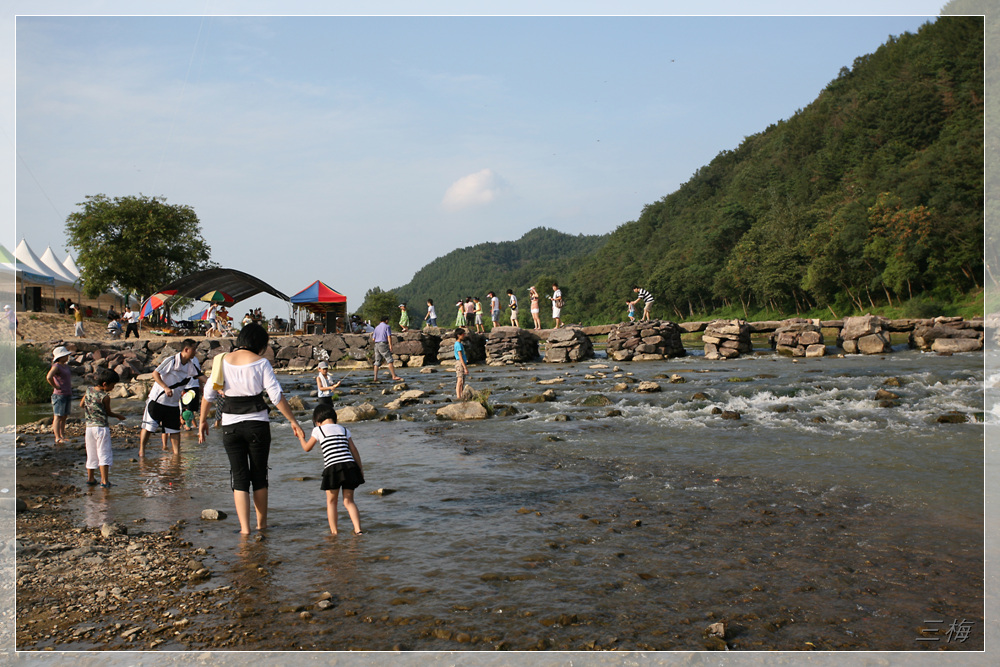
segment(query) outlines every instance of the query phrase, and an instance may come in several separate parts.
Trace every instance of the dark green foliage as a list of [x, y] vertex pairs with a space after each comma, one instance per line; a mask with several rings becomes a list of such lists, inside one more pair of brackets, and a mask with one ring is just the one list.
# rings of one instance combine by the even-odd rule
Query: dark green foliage
[[86, 201], [78, 204], [83, 210], [72, 213], [67, 217], [66, 225], [68, 244], [78, 251], [77, 259], [86, 295], [96, 297], [116, 284], [126, 292], [146, 297], [180, 277], [210, 267], [210, 248], [201, 235], [200, 223], [193, 209], [184, 205], [168, 205], [163, 197], [132, 196], [109, 198], [105, 195], [86, 196]]
[[32, 348], [19, 345], [16, 349], [16, 398], [19, 405], [46, 402], [52, 394], [52, 388], [46, 379], [49, 367], [43, 360], [39, 352]]
[[[535, 228], [516, 241], [481, 244], [457, 250], [435, 260], [418, 271], [409, 283], [394, 290], [399, 299], [408, 303], [412, 326], [418, 327], [426, 311], [427, 298], [434, 300], [440, 326], [453, 322], [456, 310], [453, 306], [460, 297], [477, 296], [483, 300], [485, 319], [489, 320], [489, 304], [485, 295], [491, 290], [497, 294], [504, 309], [507, 304], [506, 289], [513, 289], [523, 310], [520, 319], [521, 326], [530, 325], [530, 315], [527, 308], [527, 288], [534, 284], [542, 297], [543, 313], [548, 302], [544, 297], [556, 280], [560, 283], [574, 270], [581, 258], [592, 254], [607, 240], [607, 236], [574, 236], [545, 228]], [[566, 313], [573, 317], [573, 296], [564, 288], [567, 305]]]
[[[389, 325], [397, 325], [400, 313], [399, 306], [400, 300], [394, 291], [384, 291], [377, 286], [367, 291], [363, 304], [357, 313], [363, 320], [370, 321], [373, 326], [377, 325], [383, 316], [389, 316]], [[413, 320], [413, 314], [411, 309], [411, 322], [416, 324]]]

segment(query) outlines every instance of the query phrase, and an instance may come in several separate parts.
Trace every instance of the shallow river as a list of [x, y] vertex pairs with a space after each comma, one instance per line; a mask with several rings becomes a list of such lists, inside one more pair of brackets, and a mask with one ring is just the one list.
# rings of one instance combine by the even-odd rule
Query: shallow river
[[[490, 404], [514, 407], [518, 413], [479, 422], [448, 423], [435, 420], [434, 411], [454, 389], [454, 374], [403, 369], [408, 387], [432, 392], [437, 404], [403, 408], [399, 420], [349, 424], [364, 461], [367, 481], [356, 494], [366, 535], [355, 537], [341, 508], [341, 535], [327, 536], [320, 452], [304, 453], [286, 424], [273, 425], [269, 538], [259, 543], [238, 537], [224, 453], [215, 431], [204, 446], [186, 433], [179, 464], [155, 449], [145, 462], [129, 462], [129, 451], [116, 451], [112, 491], [90, 490], [79, 509], [88, 525], [145, 518], [144, 529], [162, 529], [184, 517], [184, 537], [198, 546], [212, 546], [215, 573], [247, 591], [241, 599], [257, 624], [274, 628], [271, 648], [473, 650], [508, 649], [702, 649], [707, 625], [723, 620], [735, 649], [922, 649], [943, 647], [916, 641], [929, 618], [973, 622], [970, 638], [947, 648], [970, 649], [983, 647], [983, 421], [999, 421], [993, 405], [984, 406], [984, 375], [982, 353], [944, 357], [902, 349], [888, 356], [797, 360], [766, 354], [730, 362], [710, 362], [697, 355], [670, 361], [614, 365], [604, 360], [566, 365], [473, 369], [471, 384], [490, 391]], [[343, 404], [372, 400], [380, 408], [390, 399], [355, 373], [348, 381], [360, 394], [343, 396]], [[327, 591], [337, 606], [306, 623], [291, 609], [312, 603]], [[654, 395], [612, 391], [616, 382], [657, 379], [663, 389]], [[287, 390], [308, 399], [309, 376], [282, 376]], [[200, 510], [213, 506], [231, 513], [223, 522], [199, 521]], [[880, 388], [896, 393], [898, 406], [884, 408], [874, 396]], [[966, 416], [966, 423], [939, 424], [936, 417], [953, 410]], [[557, 396], [551, 403], [518, 402], [552, 388]], [[598, 393], [609, 402], [597, 408], [580, 404]], [[724, 419], [713, 408], [738, 412], [740, 420]], [[565, 381], [548, 387], [536, 382], [557, 377]], [[379, 487], [396, 491], [388, 496], [369, 495]]]

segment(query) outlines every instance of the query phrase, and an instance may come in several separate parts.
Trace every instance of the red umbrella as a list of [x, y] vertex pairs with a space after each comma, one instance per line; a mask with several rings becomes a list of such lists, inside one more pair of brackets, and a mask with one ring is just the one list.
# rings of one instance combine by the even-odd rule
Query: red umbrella
[[145, 301], [143, 303], [140, 309], [140, 317], [142, 318], [147, 316], [160, 307], [171, 297], [177, 294], [177, 290], [166, 290], [152, 295]]

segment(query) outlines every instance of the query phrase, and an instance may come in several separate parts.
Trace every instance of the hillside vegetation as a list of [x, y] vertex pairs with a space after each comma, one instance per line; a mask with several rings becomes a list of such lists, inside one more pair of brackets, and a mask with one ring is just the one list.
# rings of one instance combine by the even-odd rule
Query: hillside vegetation
[[392, 290], [399, 300], [407, 302], [411, 308], [411, 314], [418, 313], [421, 318], [426, 310], [426, 299], [432, 298], [437, 307], [439, 320], [443, 324], [454, 320], [453, 305], [459, 297], [476, 296], [483, 298], [489, 290], [503, 296], [508, 289], [514, 289], [519, 299], [527, 299], [527, 287], [541, 280], [550, 284], [538, 283], [539, 292], [550, 291], [551, 281], [571, 274], [583, 259], [596, 253], [607, 240], [608, 236], [569, 235], [549, 228], [535, 228], [516, 241], [480, 244], [455, 250], [420, 269], [408, 284]]
[[838, 316], [867, 311], [925, 311], [966, 302], [982, 304], [980, 291], [983, 271], [983, 156], [984, 100], [983, 19], [974, 17], [942, 17], [913, 33], [891, 38], [874, 53], [858, 57], [850, 67], [845, 66], [810, 105], [717, 156], [676, 191], [644, 207], [638, 219], [621, 225], [607, 237], [574, 237], [539, 228], [517, 242], [481, 245], [453, 252], [430, 263], [394, 293], [422, 317], [425, 298], [435, 298], [440, 321], [448, 322], [456, 296], [513, 288], [520, 298], [531, 283], [543, 289], [555, 277], [567, 294], [565, 321], [589, 323], [621, 321], [633, 283], [649, 289], [655, 295], [654, 317], [692, 319], [720, 313], [743, 316], [832, 313]]

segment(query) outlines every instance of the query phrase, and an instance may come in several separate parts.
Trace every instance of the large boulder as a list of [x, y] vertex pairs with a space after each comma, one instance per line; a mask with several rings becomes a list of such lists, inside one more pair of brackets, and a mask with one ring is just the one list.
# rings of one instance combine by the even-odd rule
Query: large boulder
[[979, 338], [938, 338], [933, 343], [931, 348], [934, 352], [945, 353], [954, 353], [976, 351], [983, 349], [983, 340]]
[[486, 419], [488, 415], [486, 408], [478, 402], [474, 401], [451, 403], [437, 410], [436, 414], [438, 418], [458, 421]]
[[362, 404], [354, 406], [346, 406], [337, 411], [337, 419], [338, 423], [346, 423], [376, 419], [379, 413], [373, 404], [367, 402]]
[[888, 328], [888, 321], [881, 317], [867, 314], [863, 316], [848, 317], [844, 319], [838, 342], [846, 353], [879, 354], [891, 352], [890, 335]]

